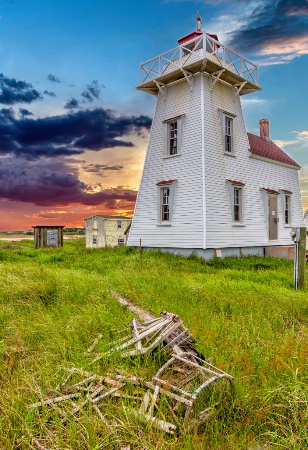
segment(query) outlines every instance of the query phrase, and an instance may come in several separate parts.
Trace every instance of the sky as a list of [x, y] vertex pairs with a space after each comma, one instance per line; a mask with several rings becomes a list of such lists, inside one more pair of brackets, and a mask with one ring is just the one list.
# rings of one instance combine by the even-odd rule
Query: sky
[[304, 211], [308, 205], [308, 0], [68, 0], [0, 0], [0, 230], [27, 230], [36, 225], [63, 225], [67, 227], [84, 227], [84, 219], [94, 214], [113, 215], [132, 215], [143, 166], [156, 100], [155, 96], [136, 90], [140, 80], [140, 64], [177, 46], [177, 40], [196, 29], [196, 11], [201, 14], [203, 31], [217, 34], [221, 42], [259, 65], [259, 84], [263, 91], [243, 96], [242, 103], [247, 131], [259, 134], [258, 119], [266, 117], [270, 122], [270, 138], [301, 165], [300, 180]]

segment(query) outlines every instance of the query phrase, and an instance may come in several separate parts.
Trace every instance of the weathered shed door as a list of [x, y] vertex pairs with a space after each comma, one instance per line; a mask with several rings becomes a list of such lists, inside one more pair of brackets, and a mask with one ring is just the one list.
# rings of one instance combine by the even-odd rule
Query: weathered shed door
[[279, 222], [278, 215], [278, 195], [273, 195], [269, 194], [268, 197], [268, 220], [269, 236], [269, 240], [277, 240], [278, 238], [278, 220]]
[[47, 246], [50, 247], [58, 247], [58, 230], [47, 230]]

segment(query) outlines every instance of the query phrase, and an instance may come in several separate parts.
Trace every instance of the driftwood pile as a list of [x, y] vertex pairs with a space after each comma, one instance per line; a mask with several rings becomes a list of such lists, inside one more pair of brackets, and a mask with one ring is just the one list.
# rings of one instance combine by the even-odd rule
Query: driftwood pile
[[[166, 312], [162, 312], [159, 318], [150, 315], [116, 293], [112, 293], [122, 305], [127, 307], [139, 317], [130, 323], [131, 333], [111, 345], [109, 350], [103, 354], [96, 354], [93, 363], [117, 351], [123, 357], [129, 357], [137, 355], [145, 355], [161, 349], [170, 353], [169, 358], [162, 366], [151, 380], [130, 375], [119, 371], [103, 376], [77, 368], [68, 369], [68, 373], [62, 383], [57, 387], [55, 396], [43, 401], [29, 405], [29, 408], [47, 406], [57, 410], [63, 424], [70, 418], [78, 419], [78, 413], [84, 408], [89, 406], [94, 410], [109, 429], [113, 426], [104, 413], [107, 403], [113, 398], [119, 398], [123, 407], [127, 408], [128, 412], [155, 425], [167, 433], [173, 434], [180, 429], [189, 430], [193, 427], [199, 425], [211, 415], [213, 408], [203, 408], [209, 396], [209, 386], [224, 378], [231, 382], [234, 378], [206, 361], [203, 355], [198, 352], [194, 346], [194, 338], [177, 315]], [[87, 353], [91, 354], [102, 337], [100, 334], [94, 341]], [[200, 401], [196, 409], [196, 403]]]

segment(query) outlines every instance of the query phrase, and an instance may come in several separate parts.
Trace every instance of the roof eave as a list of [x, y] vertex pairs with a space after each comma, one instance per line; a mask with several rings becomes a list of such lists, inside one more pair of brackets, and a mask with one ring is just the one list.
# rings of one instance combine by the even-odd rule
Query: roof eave
[[297, 165], [297, 166], [285, 163], [272, 159], [263, 157], [255, 154], [249, 149], [250, 155], [251, 158], [260, 160], [266, 162], [278, 165], [289, 168], [297, 170], [301, 170], [301, 166]]
[[97, 217], [97, 218], [101, 218], [109, 220], [132, 220], [132, 217], [122, 216], [114, 216], [96, 215], [92, 215], [92, 216], [85, 218], [84, 221], [89, 220], [89, 219]]

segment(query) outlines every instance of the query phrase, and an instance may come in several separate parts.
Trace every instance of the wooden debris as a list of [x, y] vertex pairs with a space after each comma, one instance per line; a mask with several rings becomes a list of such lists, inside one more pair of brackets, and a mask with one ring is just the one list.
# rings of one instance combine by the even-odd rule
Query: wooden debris
[[78, 393], [69, 394], [69, 395], [60, 396], [36, 403], [26, 406], [29, 408], [34, 408], [45, 405], [53, 405], [54, 403], [61, 402], [65, 400], [75, 398], [81, 396], [81, 393], [78, 392]]
[[[90, 405], [109, 430], [111, 426], [100, 408], [107, 403], [111, 404], [112, 399], [122, 399], [122, 406], [130, 405], [129, 409], [135, 416], [153, 424], [167, 433], [172, 434], [179, 428], [183, 428], [188, 431], [201, 424], [209, 417], [214, 414], [215, 410], [211, 405], [204, 410], [204, 404], [198, 405], [197, 401], [202, 398], [201, 393], [221, 380], [225, 379], [232, 383], [233, 377], [205, 360], [202, 354], [198, 352], [194, 346], [195, 339], [177, 315], [163, 311], [159, 317], [155, 317], [135, 305], [117, 293], [113, 292], [120, 304], [125, 306], [138, 316], [130, 324], [131, 333], [112, 343], [109, 351], [103, 355], [97, 355], [93, 362], [118, 351], [123, 357], [148, 354], [162, 345], [171, 355], [150, 381], [140, 377], [129, 375], [119, 371], [114, 374], [101, 375], [75, 367], [68, 369], [68, 374], [57, 387], [55, 397], [29, 405], [28, 409], [45, 405], [54, 409], [62, 417], [61, 422], [65, 423], [70, 418], [78, 419], [77, 415], [85, 406]], [[88, 349], [86, 353], [91, 353], [102, 337], [101, 333]], [[138, 386], [138, 396], [133, 392], [133, 385]], [[74, 402], [74, 398], [79, 398], [79, 403]], [[201, 405], [203, 409], [200, 413]]]
[[93, 407], [93, 408], [98, 414], [101, 420], [108, 426], [108, 422], [107, 421], [101, 412], [98, 406], [94, 404]]
[[180, 354], [187, 349], [191, 349], [192, 354], [198, 356], [199, 354], [192, 346], [194, 339], [189, 331], [184, 325], [182, 321], [177, 315], [166, 312], [162, 312], [160, 318], [148, 321], [144, 326], [134, 319], [130, 324], [133, 335], [128, 335], [114, 342], [112, 347], [106, 354], [96, 356], [92, 363], [96, 362], [104, 356], [107, 356], [115, 352], [120, 352], [123, 357], [148, 354], [158, 347], [162, 342], [166, 349], [172, 350]]
[[[172, 352], [179, 354], [183, 352], [189, 352], [204, 359], [203, 355], [198, 352], [193, 345], [195, 339], [177, 315], [163, 311], [158, 319], [157, 318], [120, 295], [113, 290], [111, 293], [121, 305], [126, 307], [138, 317], [142, 324], [140, 324], [134, 319], [131, 324], [133, 335], [133, 340], [128, 336], [123, 339], [126, 341], [123, 347], [119, 345], [120, 340], [114, 343], [115, 347], [111, 351], [118, 351], [127, 347], [135, 346], [135, 350], [132, 350], [122, 353], [122, 356], [132, 356], [138, 354], [145, 354], [150, 352], [157, 348], [159, 344], [163, 342], [164, 346]], [[149, 337], [152, 333], [152, 342], [148, 345]], [[172, 321], [178, 324], [170, 329]], [[103, 355], [99, 355], [93, 362], [98, 361]], [[156, 335], [153, 333], [158, 333], [158, 338], [155, 340]]]
[[93, 341], [92, 345], [87, 349], [87, 353], [89, 353], [93, 351], [93, 350], [97, 345], [102, 338], [103, 336], [103, 334], [99, 334], [97, 338]]
[[125, 298], [115, 291], [110, 292], [113, 297], [117, 299], [117, 300], [121, 305], [126, 307], [134, 314], [143, 322], [155, 320], [157, 318], [146, 311], [141, 308], [137, 306], [132, 302]]
[[174, 434], [177, 428], [174, 424], [169, 423], [163, 420], [161, 420], [156, 417], [152, 416], [149, 414], [139, 414], [141, 413], [135, 410], [131, 410], [132, 414], [141, 419], [145, 419], [150, 422], [157, 426], [164, 431], [169, 433], [170, 434]]
[[[169, 410], [176, 411], [181, 403], [186, 406], [186, 410], [183, 424], [185, 428], [191, 418], [197, 397], [204, 389], [208, 388], [211, 384], [224, 378], [231, 382], [233, 381], [233, 377], [219, 369], [195, 356], [190, 353], [183, 353], [181, 355], [173, 354], [171, 358], [162, 366], [152, 380], [155, 386], [161, 386], [165, 388], [164, 390], [160, 387], [159, 393], [162, 393], [177, 402], [169, 405]], [[191, 373], [189, 381], [187, 379], [187, 373]], [[200, 419], [204, 420], [207, 416], [204, 414]], [[155, 405], [152, 399], [152, 410]], [[155, 404], [159, 400], [155, 397]], [[175, 380], [172, 384], [171, 379]], [[191, 374], [192, 368], [194, 373]], [[176, 372], [176, 377], [173, 376]]]
[[80, 386], [84, 385], [90, 382], [91, 381], [95, 380], [97, 377], [97, 375], [93, 375], [79, 382], [74, 384], [65, 389], [68, 390], [73, 390], [79, 387]]
[[32, 440], [32, 444], [39, 450], [49, 450], [49, 449], [42, 445], [39, 441], [39, 440], [33, 437]]
[[116, 387], [109, 390], [109, 391], [101, 395], [94, 398], [91, 397], [92, 403], [96, 403], [103, 399], [104, 398], [112, 394], [118, 390], [120, 388]]
[[66, 417], [66, 412], [65, 412], [57, 405], [53, 403], [50, 403], [49, 406], [52, 407], [52, 408], [57, 410], [60, 416], [65, 417]]

